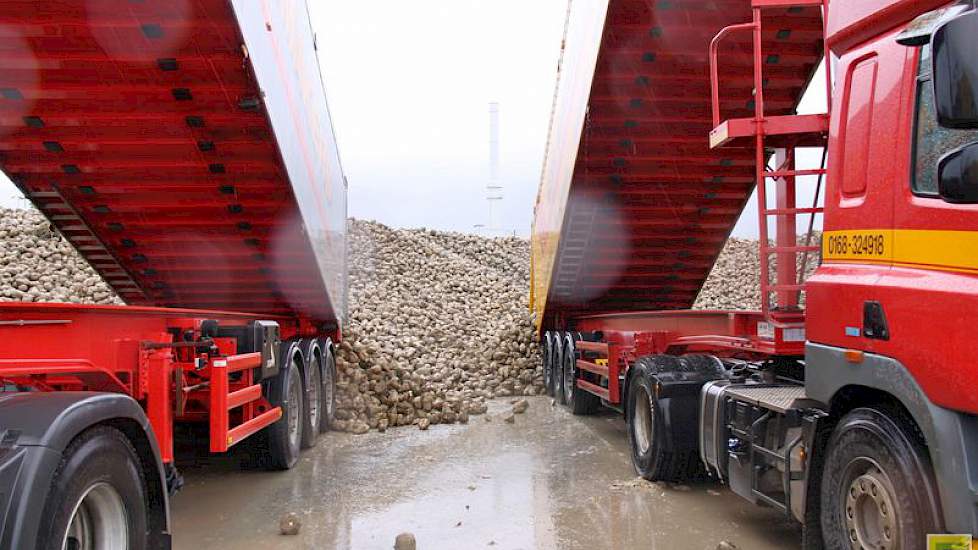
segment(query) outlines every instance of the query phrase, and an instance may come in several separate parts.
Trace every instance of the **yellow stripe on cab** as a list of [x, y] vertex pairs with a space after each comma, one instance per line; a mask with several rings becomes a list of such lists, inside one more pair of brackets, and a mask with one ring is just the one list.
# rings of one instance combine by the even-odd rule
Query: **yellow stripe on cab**
[[880, 263], [931, 269], [970, 272], [978, 272], [978, 231], [921, 230], [911, 229], [862, 229], [858, 230], [825, 231], [822, 241], [822, 253], [824, 261]]

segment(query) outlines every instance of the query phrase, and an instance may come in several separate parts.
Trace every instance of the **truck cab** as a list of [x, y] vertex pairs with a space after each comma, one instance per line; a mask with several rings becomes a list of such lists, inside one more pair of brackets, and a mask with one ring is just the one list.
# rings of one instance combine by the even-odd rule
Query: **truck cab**
[[[978, 486], [978, 456], [972, 446], [978, 438], [973, 414], [978, 413], [978, 395], [973, 390], [978, 373], [971, 351], [973, 321], [978, 301], [978, 202], [973, 190], [967, 198], [943, 188], [941, 179], [950, 179], [950, 159], [978, 141], [978, 132], [967, 122], [951, 128], [939, 121], [935, 89], [934, 46], [936, 33], [944, 24], [962, 27], [975, 17], [961, 14], [969, 5], [931, 6], [933, 11], [920, 12], [920, 2], [875, 2], [872, 10], [830, 8], [826, 41], [836, 69], [829, 139], [822, 264], [807, 284], [806, 396], [827, 404], [833, 418], [866, 404], [890, 410], [909, 437], [926, 448], [924, 468], [932, 468], [945, 530], [961, 533], [978, 533], [975, 502]], [[945, 57], [962, 55], [945, 45]], [[967, 185], [978, 188], [972, 172]]]

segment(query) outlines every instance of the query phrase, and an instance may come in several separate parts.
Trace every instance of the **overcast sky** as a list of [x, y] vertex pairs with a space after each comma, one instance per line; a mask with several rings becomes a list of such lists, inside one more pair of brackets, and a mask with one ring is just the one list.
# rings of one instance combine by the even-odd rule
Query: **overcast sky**
[[[489, 101], [500, 103], [502, 202], [497, 208], [500, 225], [509, 232], [528, 235], [546, 140], [567, 0], [373, 0], [369, 2], [317, 0], [309, 2], [341, 157], [350, 186], [349, 213], [353, 217], [375, 219], [390, 225], [471, 231], [488, 220], [484, 186], [488, 180]], [[743, 237], [756, 235], [756, 210], [747, 210], [735, 233]], [[0, 174], [0, 205], [17, 205], [17, 190]], [[824, 92], [806, 99], [813, 111], [824, 101]]]

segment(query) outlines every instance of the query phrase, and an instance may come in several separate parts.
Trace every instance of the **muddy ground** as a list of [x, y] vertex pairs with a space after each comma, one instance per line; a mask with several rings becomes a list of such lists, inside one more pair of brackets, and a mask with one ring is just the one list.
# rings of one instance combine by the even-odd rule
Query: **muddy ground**
[[[408, 530], [417, 536], [419, 550], [480, 548], [509, 549], [654, 549], [712, 550], [725, 539], [743, 550], [791, 549], [800, 547], [800, 529], [773, 511], [754, 507], [712, 484], [668, 487], [637, 481], [629, 459], [625, 424], [613, 413], [577, 419], [545, 397], [530, 398], [530, 410], [508, 425], [501, 418], [510, 405], [502, 400], [491, 403], [488, 423], [479, 415], [467, 425], [437, 425], [426, 431], [406, 428], [360, 436], [330, 432], [314, 450], [306, 451], [297, 467], [289, 472], [266, 472], [250, 464], [247, 448], [225, 457], [183, 456], [181, 469], [187, 484], [172, 502], [175, 549], [390, 549], [397, 534]], [[279, 535], [279, 518], [287, 512], [297, 513], [303, 524], [297, 536]]]

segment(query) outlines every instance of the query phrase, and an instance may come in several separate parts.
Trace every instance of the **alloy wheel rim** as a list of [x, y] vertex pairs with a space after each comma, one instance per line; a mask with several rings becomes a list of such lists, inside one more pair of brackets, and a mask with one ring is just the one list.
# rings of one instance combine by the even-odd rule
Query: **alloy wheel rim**
[[639, 397], [636, 404], [633, 419], [633, 437], [641, 454], [645, 454], [650, 448], [653, 435], [655, 411], [651, 396], [646, 389], [643, 387], [638, 389], [644, 394], [644, 398]]
[[574, 370], [573, 372], [575, 358], [572, 351], [568, 356], [565, 362], [565, 368], [563, 374], [563, 381], [564, 387], [565, 399], [569, 404], [573, 396], [573, 392], [575, 383]]
[[298, 447], [301, 436], [301, 430], [300, 421], [302, 410], [301, 387], [298, 377], [294, 376], [290, 378], [289, 391], [289, 398], [290, 404], [288, 416], [289, 439], [290, 443], [293, 447]]
[[100, 482], [94, 484], [85, 491], [73, 508], [62, 543], [62, 550], [123, 550], [128, 548], [128, 515], [121, 496], [112, 486], [105, 482]]
[[322, 376], [320, 371], [318, 361], [311, 368], [308, 392], [309, 398], [309, 411], [310, 423], [314, 428], [318, 428], [320, 422], [322, 386]]
[[326, 368], [324, 371], [322, 389], [323, 387], [324, 400], [323, 398], [326, 408], [326, 420], [332, 420], [334, 412], [335, 406], [333, 386], [333, 378], [332, 369]]
[[847, 470], [851, 474], [846, 477], [851, 480], [846, 488], [843, 507], [847, 537], [853, 550], [900, 550], [900, 527], [897, 509], [894, 505], [896, 496], [890, 479], [877, 463], [867, 458], [861, 458], [852, 462]]

